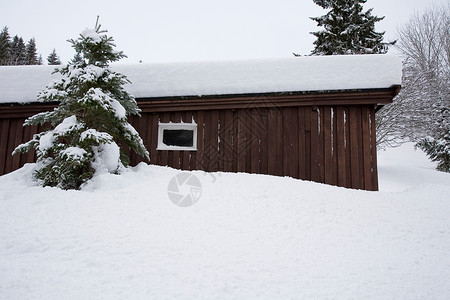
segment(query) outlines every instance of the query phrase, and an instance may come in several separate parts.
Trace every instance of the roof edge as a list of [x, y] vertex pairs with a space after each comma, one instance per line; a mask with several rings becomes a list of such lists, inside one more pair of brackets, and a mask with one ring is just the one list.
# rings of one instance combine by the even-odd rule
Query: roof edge
[[[392, 85], [391, 87], [387, 88], [357, 89], [335, 90], [303, 91], [292, 91], [280, 92], [258, 93], [226, 94], [187, 96], [175, 96], [153, 97], [137, 97], [135, 98], [138, 103], [148, 103], [181, 101], [187, 105], [189, 100], [204, 102], [203, 105], [208, 105], [209, 103], [204, 101], [210, 99], [214, 99], [216, 103], [222, 99], [231, 99], [234, 101], [240, 101], [237, 99], [244, 99], [275, 98], [297, 98], [296, 96], [303, 98], [307, 98], [311, 99], [311, 96], [316, 99], [317, 97], [327, 99], [331, 98], [326, 96], [332, 96], [332, 98], [340, 98], [352, 95], [359, 98], [363, 97], [374, 98], [375, 94], [387, 94], [393, 98], [399, 93], [401, 86], [399, 85]], [[43, 102], [36, 101], [32, 102], [20, 102], [0, 103], [0, 108], [4, 107], [21, 106], [23, 107], [35, 105], [53, 107], [59, 103], [55, 102]], [[384, 100], [378, 103], [386, 104], [392, 101], [387, 102]]]
[[356, 93], [390, 92], [392, 92], [395, 97], [400, 90], [401, 85], [394, 85], [384, 88], [356, 89], [327, 90], [296, 91], [273, 92], [255, 93], [247, 93], [225, 94], [192, 95], [172, 96], [141, 97], [136, 97], [136, 101], [145, 101], [152, 100], [150, 101], [163, 100], [170, 100], [172, 99], [177, 100], [181, 99], [185, 100], [198, 99], [237, 98], [241, 98], [267, 96], [275, 96], [298, 95], [310, 95], [333, 94]]

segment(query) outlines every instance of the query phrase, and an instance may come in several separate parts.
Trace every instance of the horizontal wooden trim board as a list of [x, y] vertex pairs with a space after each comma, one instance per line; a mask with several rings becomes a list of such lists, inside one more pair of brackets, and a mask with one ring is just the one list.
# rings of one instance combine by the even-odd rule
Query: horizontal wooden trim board
[[337, 105], [379, 104], [386, 104], [391, 103], [393, 98], [398, 92], [396, 86], [388, 89], [365, 91], [355, 91], [304, 93], [267, 94], [251, 95], [240, 95], [213, 96], [154, 98], [139, 98], [139, 107], [145, 112], [172, 111], [182, 111], [188, 109], [202, 110], [219, 109], [232, 109], [241, 108], [264, 107], [268, 108], [273, 107], [304, 106]]
[[[347, 91], [311, 92], [303, 93], [299, 92], [283, 93], [250, 94], [240, 95], [222, 95], [178, 97], [148, 98], [137, 98], [138, 105], [143, 112], [176, 111], [182, 111], [187, 109], [196, 110], [229, 109], [259, 107], [264, 107], [268, 108], [273, 107], [302, 106], [339, 105], [378, 104], [386, 104], [391, 103], [394, 96], [398, 94], [399, 90], [399, 86], [393, 86], [387, 89]], [[39, 112], [49, 110], [56, 106], [56, 103], [45, 103], [33, 102], [25, 104], [4, 104], [0, 105], [0, 118], [11, 117], [27, 117]]]

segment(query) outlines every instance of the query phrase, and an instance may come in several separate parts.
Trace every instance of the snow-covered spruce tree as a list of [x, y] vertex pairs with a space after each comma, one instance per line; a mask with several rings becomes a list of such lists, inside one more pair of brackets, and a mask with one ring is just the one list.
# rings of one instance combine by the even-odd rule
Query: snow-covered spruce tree
[[34, 148], [37, 153], [37, 166], [34, 176], [45, 186], [55, 186], [65, 189], [77, 189], [95, 174], [104, 172], [119, 173], [129, 162], [126, 152], [130, 149], [149, 160], [148, 153], [138, 133], [127, 121], [127, 115], [139, 115], [139, 109], [133, 96], [123, 89], [123, 85], [129, 82], [126, 76], [112, 71], [109, 67], [109, 63], [119, 60], [126, 56], [121, 52], [114, 50], [113, 38], [107, 36], [105, 31], [98, 27], [94, 29], [87, 29], [81, 33], [79, 38], [75, 40], [69, 40], [76, 52], [78, 59], [69, 62], [67, 66], [54, 70], [61, 74], [62, 78], [49, 84], [37, 97], [43, 101], [56, 101], [60, 104], [52, 111], [37, 114], [27, 119], [24, 125], [33, 125], [51, 123], [52, 129], [36, 134], [29, 142], [19, 145], [13, 153], [24, 153]]
[[314, 55], [334, 55], [357, 54], [378, 54], [387, 52], [387, 46], [394, 43], [384, 43], [383, 38], [384, 32], [379, 33], [375, 31], [375, 23], [384, 19], [384, 17], [372, 16], [372, 8], [364, 12], [362, 5], [368, 0], [313, 0], [315, 4], [329, 10], [327, 14], [319, 17], [312, 17], [311, 19], [317, 22], [317, 26], [323, 27], [324, 30], [310, 33], [316, 36], [315, 47], [311, 54]]

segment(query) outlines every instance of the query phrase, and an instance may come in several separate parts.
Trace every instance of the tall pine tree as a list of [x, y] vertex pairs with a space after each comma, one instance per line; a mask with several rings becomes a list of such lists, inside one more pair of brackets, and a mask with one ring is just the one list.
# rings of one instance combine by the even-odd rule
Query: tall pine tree
[[384, 19], [384, 17], [372, 16], [372, 8], [363, 13], [363, 5], [367, 0], [313, 0], [315, 4], [320, 6], [325, 9], [329, 9], [328, 13], [322, 16], [310, 18], [318, 23], [317, 25], [324, 28], [323, 30], [310, 33], [316, 36], [315, 47], [311, 54], [314, 55], [334, 55], [357, 54], [371, 54], [386, 53], [388, 43], [383, 43], [383, 38], [384, 32], [380, 33], [375, 31], [375, 23]]
[[32, 140], [17, 147], [13, 153], [23, 153], [35, 148], [37, 155], [37, 169], [34, 176], [45, 186], [57, 186], [63, 189], [79, 189], [81, 185], [98, 173], [106, 172], [119, 173], [129, 162], [127, 153], [130, 149], [149, 160], [148, 153], [138, 133], [127, 121], [127, 115], [139, 115], [139, 109], [133, 96], [123, 89], [123, 85], [129, 82], [125, 75], [112, 71], [109, 67], [109, 63], [117, 61], [126, 56], [121, 52], [114, 50], [113, 38], [107, 36], [98, 26], [94, 29], [87, 29], [83, 31], [78, 39], [70, 41], [79, 59], [70, 61], [65, 67], [55, 69], [63, 77], [59, 80], [51, 83], [37, 96], [43, 101], [59, 101], [59, 106], [52, 111], [38, 114], [27, 119], [25, 125], [34, 125], [51, 123], [52, 129], [36, 134]]
[[25, 65], [27, 57], [26, 52], [26, 46], [22, 38], [16, 35], [15, 35], [12, 40], [11, 47], [11, 52], [9, 65]]
[[39, 63], [39, 59], [37, 54], [36, 43], [34, 38], [31, 38], [26, 45], [26, 59], [25, 64], [30, 65], [38, 65]]
[[10, 61], [11, 51], [11, 43], [8, 26], [7, 28], [6, 25], [1, 32], [0, 35], [0, 65], [8, 65]]

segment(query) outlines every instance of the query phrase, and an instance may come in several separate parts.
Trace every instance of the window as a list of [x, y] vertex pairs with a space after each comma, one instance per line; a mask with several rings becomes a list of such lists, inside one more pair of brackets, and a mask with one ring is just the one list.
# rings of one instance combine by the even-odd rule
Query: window
[[159, 123], [158, 134], [158, 143], [157, 150], [188, 150], [193, 151], [197, 150], [197, 123]]

